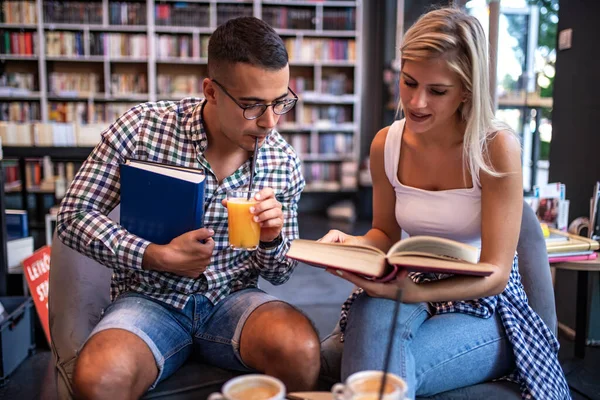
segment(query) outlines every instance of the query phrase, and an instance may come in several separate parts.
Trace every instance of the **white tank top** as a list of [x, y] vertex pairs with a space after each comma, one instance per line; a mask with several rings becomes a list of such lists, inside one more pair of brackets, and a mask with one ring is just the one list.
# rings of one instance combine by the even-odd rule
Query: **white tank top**
[[477, 173], [473, 175], [473, 187], [468, 189], [458, 189], [431, 191], [403, 185], [398, 179], [399, 159], [405, 120], [401, 120], [393, 123], [389, 128], [385, 144], [384, 161], [386, 174], [396, 193], [395, 214], [399, 226], [410, 236], [427, 235], [446, 238], [469, 244], [481, 248], [481, 188]]

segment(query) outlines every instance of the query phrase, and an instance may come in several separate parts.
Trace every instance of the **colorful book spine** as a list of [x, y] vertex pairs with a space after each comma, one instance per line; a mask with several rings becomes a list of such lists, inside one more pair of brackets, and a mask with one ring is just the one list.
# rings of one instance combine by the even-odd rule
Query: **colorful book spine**
[[584, 255], [575, 255], [565, 256], [553, 257], [549, 257], [549, 262], [550, 264], [563, 262], [584, 261], [593, 260], [597, 259], [599, 253], [595, 252], [590, 254]]

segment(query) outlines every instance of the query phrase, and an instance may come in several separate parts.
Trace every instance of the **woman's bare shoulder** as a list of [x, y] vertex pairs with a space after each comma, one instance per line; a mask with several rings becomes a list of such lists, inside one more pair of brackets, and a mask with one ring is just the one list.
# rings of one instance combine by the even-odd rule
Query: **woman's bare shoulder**
[[517, 136], [509, 130], [499, 130], [489, 137], [486, 158], [487, 158], [496, 172], [503, 173], [507, 173], [520, 171], [521, 164], [521, 144]]
[[378, 131], [373, 140], [371, 146], [371, 156], [373, 156], [374, 151], [378, 154], [382, 154], [384, 150], [387, 137], [390, 126], [387, 126]]
[[489, 156], [492, 160], [499, 157], [502, 158], [516, 154], [520, 155], [521, 151], [521, 144], [518, 137], [511, 131], [503, 129], [497, 131], [491, 135], [488, 141], [488, 148]]

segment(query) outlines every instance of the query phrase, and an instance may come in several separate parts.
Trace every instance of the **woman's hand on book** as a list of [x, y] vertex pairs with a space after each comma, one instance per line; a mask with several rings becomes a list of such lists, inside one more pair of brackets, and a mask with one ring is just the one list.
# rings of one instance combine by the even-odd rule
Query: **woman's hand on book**
[[402, 297], [402, 302], [407, 303], [414, 303], [421, 302], [420, 297], [423, 288], [407, 277], [409, 271], [405, 270], [401, 270], [393, 281], [383, 283], [365, 279], [355, 274], [345, 271], [337, 270], [328, 268], [327, 271], [348, 281], [363, 289], [370, 297], [386, 298], [395, 300], [397, 295], [397, 290], [399, 287], [403, 290]]
[[354, 243], [358, 243], [359, 241], [358, 237], [350, 235], [338, 230], [333, 229], [329, 231], [326, 235], [316, 241], [327, 243], [344, 243], [349, 244]]
[[196, 279], [202, 275], [210, 264], [215, 243], [212, 237], [214, 233], [213, 229], [203, 228], [188, 232], [173, 239], [169, 244], [163, 245], [150, 244], [146, 249], [143, 258], [143, 268], [147, 269], [173, 273], [177, 275]]

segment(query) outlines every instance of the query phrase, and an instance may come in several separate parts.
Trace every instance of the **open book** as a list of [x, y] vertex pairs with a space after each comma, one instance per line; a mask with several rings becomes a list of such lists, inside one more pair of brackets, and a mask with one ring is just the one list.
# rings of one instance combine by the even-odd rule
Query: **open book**
[[477, 264], [480, 250], [474, 246], [443, 238], [428, 236], [414, 236], [397, 242], [390, 249], [387, 254], [374, 247], [358, 244], [328, 243], [299, 239], [292, 241], [287, 257], [318, 267], [330, 268], [346, 270], [370, 278], [383, 281], [393, 279], [400, 268], [412, 271], [488, 276], [494, 271], [492, 266]]

